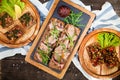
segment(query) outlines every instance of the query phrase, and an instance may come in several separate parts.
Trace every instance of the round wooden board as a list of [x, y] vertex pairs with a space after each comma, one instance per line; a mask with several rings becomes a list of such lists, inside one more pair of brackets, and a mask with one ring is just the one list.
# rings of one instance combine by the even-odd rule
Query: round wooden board
[[[20, 43], [16, 44], [4, 43], [6, 42], [0, 41], [0, 45], [1, 44], [4, 46], [11, 48], [16, 48], [24, 46], [28, 44], [32, 41], [34, 40], [34, 39], [37, 35], [40, 28], [40, 16], [37, 10], [33, 4], [28, 0], [22, 0], [25, 4], [25, 5], [31, 9], [32, 10], [32, 14], [33, 12], [36, 19], [36, 23], [34, 27], [34, 31], [28, 39]], [[26, 10], [25, 9], [25, 11], [26, 11]], [[23, 14], [23, 13], [22, 12], [22, 14]], [[32, 27], [33, 27], [33, 26], [32, 25]]]
[[[102, 78], [106, 79], [107, 78], [113, 78], [119, 75], [120, 75], [120, 69], [119, 69], [111, 74], [105, 75], [100, 75], [101, 71], [100, 67], [102, 66], [99, 66], [93, 67], [90, 61], [88, 54], [86, 50], [86, 46], [91, 45], [89, 44], [93, 44], [91, 43], [98, 41], [96, 40], [97, 38], [97, 34], [101, 32], [110, 32], [115, 34], [120, 37], [120, 32], [117, 31], [112, 29], [106, 28], [103, 28], [96, 30], [88, 34], [83, 40], [80, 46], [79, 52], [77, 53], [79, 53], [79, 57], [80, 63], [85, 71], [90, 75], [96, 78], [104, 79]], [[117, 52], [120, 53], [120, 49], [118, 45], [118, 47]]]

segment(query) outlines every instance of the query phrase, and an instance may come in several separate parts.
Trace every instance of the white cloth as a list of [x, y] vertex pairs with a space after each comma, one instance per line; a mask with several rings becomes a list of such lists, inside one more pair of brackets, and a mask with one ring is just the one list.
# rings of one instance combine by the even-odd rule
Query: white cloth
[[[102, 10], [100, 10], [94, 11], [92, 12], [96, 14], [96, 18], [91, 27], [89, 31], [87, 32], [90, 32], [95, 29], [97, 29], [103, 27], [109, 27], [113, 29], [119, 30], [120, 32], [120, 19], [116, 14], [113, 8], [112, 9], [112, 5], [108, 2], [107, 2], [103, 5]], [[29, 50], [32, 43], [31, 41], [31, 43], [27, 45], [20, 48], [16, 48], [12, 49], [11, 48], [7, 48], [4, 46], [0, 45], [0, 59], [2, 59], [8, 57], [16, 55], [14, 54], [19, 54], [26, 55], [27, 51]], [[43, 22], [47, 15], [53, 2], [55, 1], [53, 0], [51, 0], [44, 4], [40, 3], [39, 0], [30, 0], [36, 7], [38, 10], [40, 14], [41, 23]], [[87, 74], [82, 68], [80, 63], [79, 62], [78, 58], [78, 54], [76, 54], [72, 61], [73, 61], [73, 62], [78, 69], [82, 72], [84, 76], [90, 80], [96, 80], [96, 79]], [[83, 7], [84, 7], [90, 11], [91, 10], [90, 6], [87, 6], [83, 4], [80, 0], [70, 0], [77, 4]]]

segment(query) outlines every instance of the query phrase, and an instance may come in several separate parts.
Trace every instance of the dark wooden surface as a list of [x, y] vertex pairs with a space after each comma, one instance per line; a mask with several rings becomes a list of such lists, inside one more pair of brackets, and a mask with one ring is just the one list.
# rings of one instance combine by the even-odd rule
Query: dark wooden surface
[[[58, 80], [58, 79], [43, 71], [31, 65], [24, 60], [25, 56], [19, 55], [15, 55], [15, 56], [3, 59], [4, 60], [0, 60], [0, 80]], [[103, 3], [107, 1], [111, 2], [111, 3], [113, 6], [117, 14], [120, 16], [120, 0], [80, 0], [87, 5], [92, 5], [92, 9], [94, 10], [101, 9], [101, 5], [105, 4]], [[72, 62], [66, 73], [63, 79], [61, 80], [87, 80], [79, 70], [75, 67], [73, 63]], [[112, 80], [120, 80], [120, 76], [117, 77]], [[44, 1], [48, 1], [46, 0], [39, 0], [42, 1], [44, 4]]]

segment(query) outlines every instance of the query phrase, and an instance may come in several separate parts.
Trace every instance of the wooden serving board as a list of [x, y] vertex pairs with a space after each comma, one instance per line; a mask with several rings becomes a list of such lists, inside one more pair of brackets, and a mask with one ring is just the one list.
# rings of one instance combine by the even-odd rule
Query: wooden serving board
[[[117, 31], [112, 29], [106, 28], [100, 28], [102, 29], [98, 29], [88, 34], [83, 40], [80, 46], [79, 53], [79, 59], [82, 66], [85, 71], [92, 76], [97, 78], [104, 79], [109, 78], [113, 78], [119, 75], [120, 75], [120, 71], [119, 67], [117, 71], [112, 71], [117, 69], [115, 68], [117, 67], [112, 68], [108, 70], [106, 67], [106, 69], [104, 68], [102, 72], [106, 72], [108, 74], [105, 74], [101, 73], [101, 66], [102, 66], [104, 65], [99, 65], [95, 67], [92, 65], [90, 60], [89, 57], [88, 53], [86, 49], [87, 46], [95, 42], [97, 42], [97, 37], [98, 33], [105, 32], [110, 32], [116, 34], [119, 38], [120, 36], [120, 32]], [[120, 53], [120, 48], [118, 45], [116, 48], [116, 52], [118, 53]], [[104, 69], [107, 70], [109, 71], [104, 71]], [[119, 54], [117, 55], [120, 56]]]
[[[40, 28], [40, 17], [38, 12], [34, 5], [28, 0], [22, 0], [25, 4], [25, 8], [20, 16], [21, 16], [26, 13], [29, 12], [30, 12], [36, 21], [36, 23], [32, 26], [29, 28], [22, 28], [22, 31], [24, 31], [24, 35], [22, 36], [21, 37], [21, 41], [19, 40], [21, 42], [17, 43], [18, 42], [13, 43], [9, 43], [9, 40], [8, 42], [3, 40], [0, 40], [0, 44], [2, 44], [4, 46], [11, 48], [16, 48], [21, 47], [26, 45], [32, 41], [33, 41], [36, 36], [37, 35]], [[23, 26], [18, 19], [13, 21], [15, 22], [12, 24], [7, 28], [5, 28], [5, 29], [0, 26], [0, 35], [5, 35], [5, 33], [11, 29], [16, 25], [19, 25], [23, 27]]]
[[[41, 69], [54, 76], [60, 79], [62, 79], [66, 72], [72, 60], [72, 59], [76, 53], [81, 43], [81, 42], [86, 34], [92, 23], [95, 17], [95, 14], [94, 14], [82, 7], [68, 0], [55, 0], [55, 1], [50, 11], [43, 24], [41, 28], [39, 33], [38, 33], [37, 37], [34, 41], [28, 53], [27, 54], [26, 58], [25, 59], [26, 61], [35, 66], [39, 68], [40, 69]], [[62, 5], [65, 5], [69, 7], [75, 12], [81, 12], [79, 11], [83, 12], [83, 16], [82, 17], [84, 20], [81, 22], [86, 25], [84, 26], [86, 27], [79, 27], [81, 31], [80, 35], [73, 50], [68, 59], [63, 69], [61, 70], [63, 71], [57, 72], [47, 66], [44, 65], [38, 62], [37, 62], [33, 59], [32, 58], [32, 57], [34, 54], [39, 43], [39, 40], [40, 42], [42, 36], [46, 29], [47, 24], [48, 24], [50, 19], [53, 17], [58, 19], [62, 21], [63, 21], [63, 17], [62, 19], [57, 13], [58, 8]]]

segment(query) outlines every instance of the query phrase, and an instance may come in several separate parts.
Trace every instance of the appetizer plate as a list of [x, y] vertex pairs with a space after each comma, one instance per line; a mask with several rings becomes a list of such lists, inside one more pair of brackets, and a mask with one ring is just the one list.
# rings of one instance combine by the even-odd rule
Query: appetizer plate
[[[38, 33], [40, 26], [40, 18], [39, 14], [37, 10], [29, 0], [23, 0], [21, 1], [25, 3], [25, 7], [21, 13], [18, 17], [19, 18], [13, 19], [13, 23], [11, 25], [4, 28], [1, 24], [0, 27], [0, 44], [1, 44], [7, 47], [12, 48], [16, 48], [21, 47], [26, 45], [32, 41], [33, 41], [36, 36]], [[25, 20], [27, 21], [26, 17], [27, 18], [26, 16], [30, 16], [29, 17], [31, 21], [30, 23], [30, 20], [28, 24], [24, 24]], [[18, 32], [14, 32], [16, 31], [18, 30]], [[15, 9], [18, 10], [17, 8]], [[20, 11], [16, 11], [18, 12]], [[24, 18], [25, 16], [26, 18]], [[19, 36], [20, 34], [20, 38]]]
[[[82, 66], [85, 71], [92, 76], [98, 78], [102, 79], [105, 78], [113, 78], [119, 75], [120, 75], [120, 69], [117, 65], [117, 68], [116, 66], [112, 68], [109, 68], [107, 67], [103, 64], [95, 66], [93, 66], [90, 60], [90, 58], [86, 48], [87, 48], [88, 45], [91, 45], [97, 42], [97, 39], [98, 33], [105, 32], [113, 33], [117, 35], [119, 38], [120, 36], [120, 32], [117, 31], [112, 29], [106, 28], [103, 28], [96, 30], [88, 34], [83, 40], [80, 46], [79, 53], [79, 59]], [[119, 61], [120, 57], [119, 59], [120, 56], [120, 47], [118, 46], [114, 47], [116, 48], [116, 52], [118, 53], [117, 55], [119, 62], [120, 60]]]
[[[82, 40], [86, 34], [93, 21], [95, 17], [95, 15], [89, 11], [82, 7], [68, 0], [55, 0], [53, 5], [41, 28], [39, 33], [38, 34], [37, 38], [35, 39], [25, 59], [26, 61], [35, 66], [60, 79], [62, 79], [70, 64], [72, 59], [77, 51]], [[71, 14], [75, 16], [71, 18], [75, 18], [76, 15], [78, 15], [78, 17], [82, 17], [78, 20], [80, 21], [76, 24], [81, 24], [81, 25], [76, 27], [70, 23], [69, 24], [64, 21], [66, 15], [67, 16]], [[71, 34], [75, 34], [73, 35], [71, 37]], [[68, 12], [73, 11], [70, 13]], [[66, 41], [66, 45], [65, 43]], [[78, 13], [80, 14], [77, 14]], [[68, 21], [69, 23], [69, 20]], [[62, 51], [64, 52], [61, 52]]]

